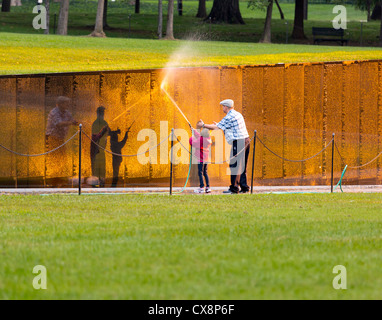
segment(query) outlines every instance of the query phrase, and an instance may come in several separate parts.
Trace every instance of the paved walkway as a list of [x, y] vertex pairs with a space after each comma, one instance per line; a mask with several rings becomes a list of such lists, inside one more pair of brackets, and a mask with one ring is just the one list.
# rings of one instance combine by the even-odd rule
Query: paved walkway
[[[330, 186], [257, 186], [253, 188], [253, 193], [257, 194], [264, 193], [272, 193], [276, 194], [289, 193], [330, 193]], [[169, 194], [169, 188], [152, 188], [82, 188], [82, 194], [155, 194], [160, 193], [165, 194]], [[78, 194], [78, 189], [72, 188], [9, 188], [5, 189], [0, 189], [0, 195], [31, 195], [38, 194], [36, 195], [59, 194]], [[342, 186], [343, 192], [346, 193], [382, 193], [382, 185], [351, 185], [347, 186]], [[222, 194], [223, 191], [228, 189], [225, 187], [216, 187], [212, 189], [212, 194]], [[194, 188], [186, 188], [182, 194], [193, 194]], [[173, 188], [173, 194], [179, 194], [182, 188], [176, 187], [178, 188]], [[341, 192], [339, 186], [334, 192]]]

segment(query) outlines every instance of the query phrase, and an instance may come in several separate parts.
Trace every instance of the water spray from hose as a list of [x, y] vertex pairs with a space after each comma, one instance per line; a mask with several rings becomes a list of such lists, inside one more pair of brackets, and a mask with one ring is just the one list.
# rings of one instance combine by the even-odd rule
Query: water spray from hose
[[141, 102], [142, 99], [146, 97], [147, 96], [143, 96], [134, 103], [130, 106], [124, 111], [112, 120], [112, 122], [116, 121], [118, 119], [126, 113], [131, 109], [136, 106], [139, 102]]
[[191, 130], [192, 130], [192, 126], [190, 122], [186, 116], [182, 111], [178, 105], [175, 101], [166, 90], [164, 87], [164, 82], [162, 82], [161, 86], [161, 90], [166, 94], [169, 99], [174, 105], [178, 110], [189, 125]]

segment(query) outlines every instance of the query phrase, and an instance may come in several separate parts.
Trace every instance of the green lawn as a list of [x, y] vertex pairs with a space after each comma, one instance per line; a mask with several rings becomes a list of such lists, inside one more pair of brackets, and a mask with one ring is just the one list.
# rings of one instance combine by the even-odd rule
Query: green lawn
[[[382, 282], [380, 267], [382, 262], [381, 213], [382, 197], [378, 194], [312, 194], [256, 195], [226, 196], [111, 195], [1, 196], [0, 219], [0, 299], [379, 299]], [[336, 290], [332, 288], [333, 268], [338, 264], [347, 268], [347, 290]], [[34, 275], [32, 271], [37, 264], [47, 267], [47, 290], [34, 290], [32, 286]]]
[[[77, 1], [70, 7], [69, 26], [69, 36], [41, 35], [42, 31], [34, 30], [32, 26], [34, 1], [29, 1], [22, 7], [13, 7], [11, 13], [0, 13], [0, 74], [17, 74], [86, 71], [164, 68], [169, 65], [178, 67], [245, 65], [354, 60], [382, 59], [381, 49], [376, 47], [380, 28], [379, 22], [370, 22], [363, 26], [363, 47], [359, 47], [360, 41], [360, 20], [365, 18], [365, 13], [347, 5], [349, 23], [347, 32], [350, 42], [350, 46], [312, 46], [311, 26], [329, 26], [334, 16], [332, 12], [333, 5], [313, 4], [309, 5], [309, 20], [305, 22], [305, 32], [308, 39], [301, 41], [292, 41], [290, 37], [294, 12], [294, 3], [281, 3], [288, 25], [281, 19], [275, 6], [272, 25], [273, 41], [278, 44], [258, 44], [263, 28], [265, 12], [249, 10], [246, 2], [240, 2], [241, 12], [247, 24], [243, 25], [208, 24], [195, 17], [198, 1], [184, 1], [184, 16], [175, 15], [174, 31], [178, 41], [157, 40], [157, 7], [155, 1], [142, 1], [140, 14], [133, 14], [134, 6], [116, 2], [110, 2], [108, 20], [111, 29], [106, 31], [107, 39], [97, 39], [86, 37], [92, 32], [96, 11], [96, 1], [90, 0], [85, 2]], [[54, 25], [54, 13], [58, 13], [59, 4], [52, 2], [51, 13], [51, 33]], [[207, 1], [207, 12], [211, 9], [212, 1]], [[174, 59], [174, 54], [181, 52], [180, 58]]]
[[[379, 299], [382, 282], [381, 272], [381, 196], [377, 194], [303, 194], [277, 195], [258, 195], [224, 196], [111, 195], [0, 196], [0, 299]], [[132, 15], [129, 33], [127, 14], [133, 10], [122, 12], [117, 8], [110, 8], [108, 39], [98, 39], [77, 36], [90, 33], [95, 12], [83, 12], [96, 7], [89, 1], [89, 7], [72, 9], [70, 21], [70, 36], [44, 36], [31, 28], [32, 14], [25, 12], [25, 8], [13, 8], [11, 15], [0, 14], [0, 74], [9, 74], [159, 68], [167, 66], [205, 66], [380, 59], [382, 55], [379, 48], [265, 44], [256, 43], [260, 37], [264, 13], [250, 11], [241, 5], [245, 26], [205, 25], [193, 17], [197, 1], [184, 1], [184, 17], [175, 16], [175, 35], [179, 38], [188, 38], [194, 41], [155, 41], [156, 18], [154, 2], [143, 1], [141, 15]], [[312, 20], [306, 22], [306, 32], [309, 37], [312, 25], [327, 25], [332, 17], [327, 16], [328, 7], [311, 7]], [[48, 273], [48, 290], [33, 290], [33, 268], [37, 265], [45, 265]], [[347, 290], [336, 290], [332, 288], [333, 268], [337, 265], [344, 265], [348, 271]], [[353, 45], [359, 41], [359, 19], [363, 19], [363, 13], [348, 9], [352, 20], [349, 30]], [[285, 43], [285, 26], [274, 7], [274, 40]], [[374, 22], [365, 26], [365, 43], [374, 44], [379, 24]], [[292, 20], [293, 4], [282, 4], [287, 18]], [[181, 59], [172, 56], [181, 51]], [[225, 41], [195, 41], [212, 39]]]
[[0, 33], [1, 38], [0, 47], [0, 74], [46, 73], [57, 72], [116, 70], [160, 68], [168, 66], [184, 67], [207, 66], [245, 65], [303, 62], [332, 61], [381, 59], [382, 53], [381, 48], [372, 48], [294, 45], [268, 44], [229, 42], [191, 41], [173, 41], [140, 39], [97, 38], [68, 36], [54, 36], [6, 33]]

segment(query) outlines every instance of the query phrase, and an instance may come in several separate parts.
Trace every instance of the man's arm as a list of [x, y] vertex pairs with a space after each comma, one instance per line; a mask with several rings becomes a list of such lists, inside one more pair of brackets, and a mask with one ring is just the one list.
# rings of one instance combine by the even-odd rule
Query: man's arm
[[217, 125], [217, 123], [215, 122], [212, 124], [205, 124], [201, 119], [198, 123], [198, 127], [201, 128], [206, 128], [210, 130], [216, 130], [220, 129]]
[[104, 126], [97, 134], [92, 134], [92, 138], [93, 142], [98, 142], [105, 134], [109, 129], [108, 125]]
[[216, 123], [212, 124], [204, 124], [204, 128], [206, 128], [210, 130], [216, 130], [220, 129], [216, 124]]

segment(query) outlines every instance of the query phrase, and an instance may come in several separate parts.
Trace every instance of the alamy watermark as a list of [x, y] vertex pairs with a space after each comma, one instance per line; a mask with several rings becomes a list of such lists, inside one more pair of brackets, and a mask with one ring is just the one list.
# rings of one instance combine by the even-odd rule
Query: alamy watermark
[[[38, 30], [40, 29], [47, 30], [47, 12], [46, 7], [42, 4], [42, 0], [38, 0], [39, 4], [33, 8], [33, 13], [38, 15], [33, 19], [32, 25], [34, 29]], [[345, 6], [341, 5], [337, 5], [333, 7], [332, 13], [337, 14], [332, 21], [332, 25], [334, 29], [347, 29], [347, 10]]]
[[342, 29], [346, 30], [347, 28], [347, 10], [345, 6], [341, 5], [335, 5], [332, 11], [333, 14], [337, 14], [333, 20], [332, 22], [333, 28], [337, 30]]
[[47, 29], [47, 11], [45, 6], [41, 4], [37, 5], [33, 8], [33, 13], [38, 15], [36, 16], [35, 16], [32, 22], [33, 28], [36, 30], [42, 29], [45, 30]]
[[36, 265], [33, 269], [33, 274], [37, 274], [38, 275], [34, 277], [32, 284], [34, 289], [37, 290], [42, 290], [40, 289], [46, 290], [47, 288], [47, 270], [45, 266], [41, 265]]
[[[335, 290], [347, 290], [347, 270], [345, 266], [341, 265], [337, 265], [333, 267], [333, 274], [337, 274], [332, 281], [332, 285]], [[35, 290], [47, 290], [47, 270], [45, 266], [41, 265], [36, 265], [33, 269], [33, 274], [38, 274], [34, 278], [32, 284]]]
[[[170, 164], [172, 154], [172, 164], [189, 164], [191, 157], [191, 164], [199, 164], [200, 158], [201, 149], [207, 148], [200, 141], [191, 149], [189, 142], [190, 138], [190, 130], [180, 129], [174, 129], [174, 136], [168, 134], [169, 130], [169, 125], [168, 121], [160, 121], [159, 138], [157, 132], [149, 128], [141, 129], [137, 135], [137, 141], [143, 141], [142, 145], [137, 149], [137, 159], [139, 163], [143, 165], [149, 164]], [[245, 159], [245, 149], [244, 140], [238, 140], [235, 152], [232, 144], [228, 143], [222, 130], [212, 130], [210, 135], [214, 148], [208, 147], [209, 159], [214, 159], [214, 164], [227, 164], [231, 165], [227, 169], [227, 175], [239, 175], [243, 173], [245, 169], [244, 163]], [[173, 141], [173, 147], [169, 149], [171, 141]]]
[[333, 273], [338, 275], [334, 277], [332, 284], [334, 289], [338, 290], [340, 289], [342, 290], [346, 290], [347, 288], [347, 272], [346, 267], [345, 267], [342, 265], [335, 265], [333, 269]]

